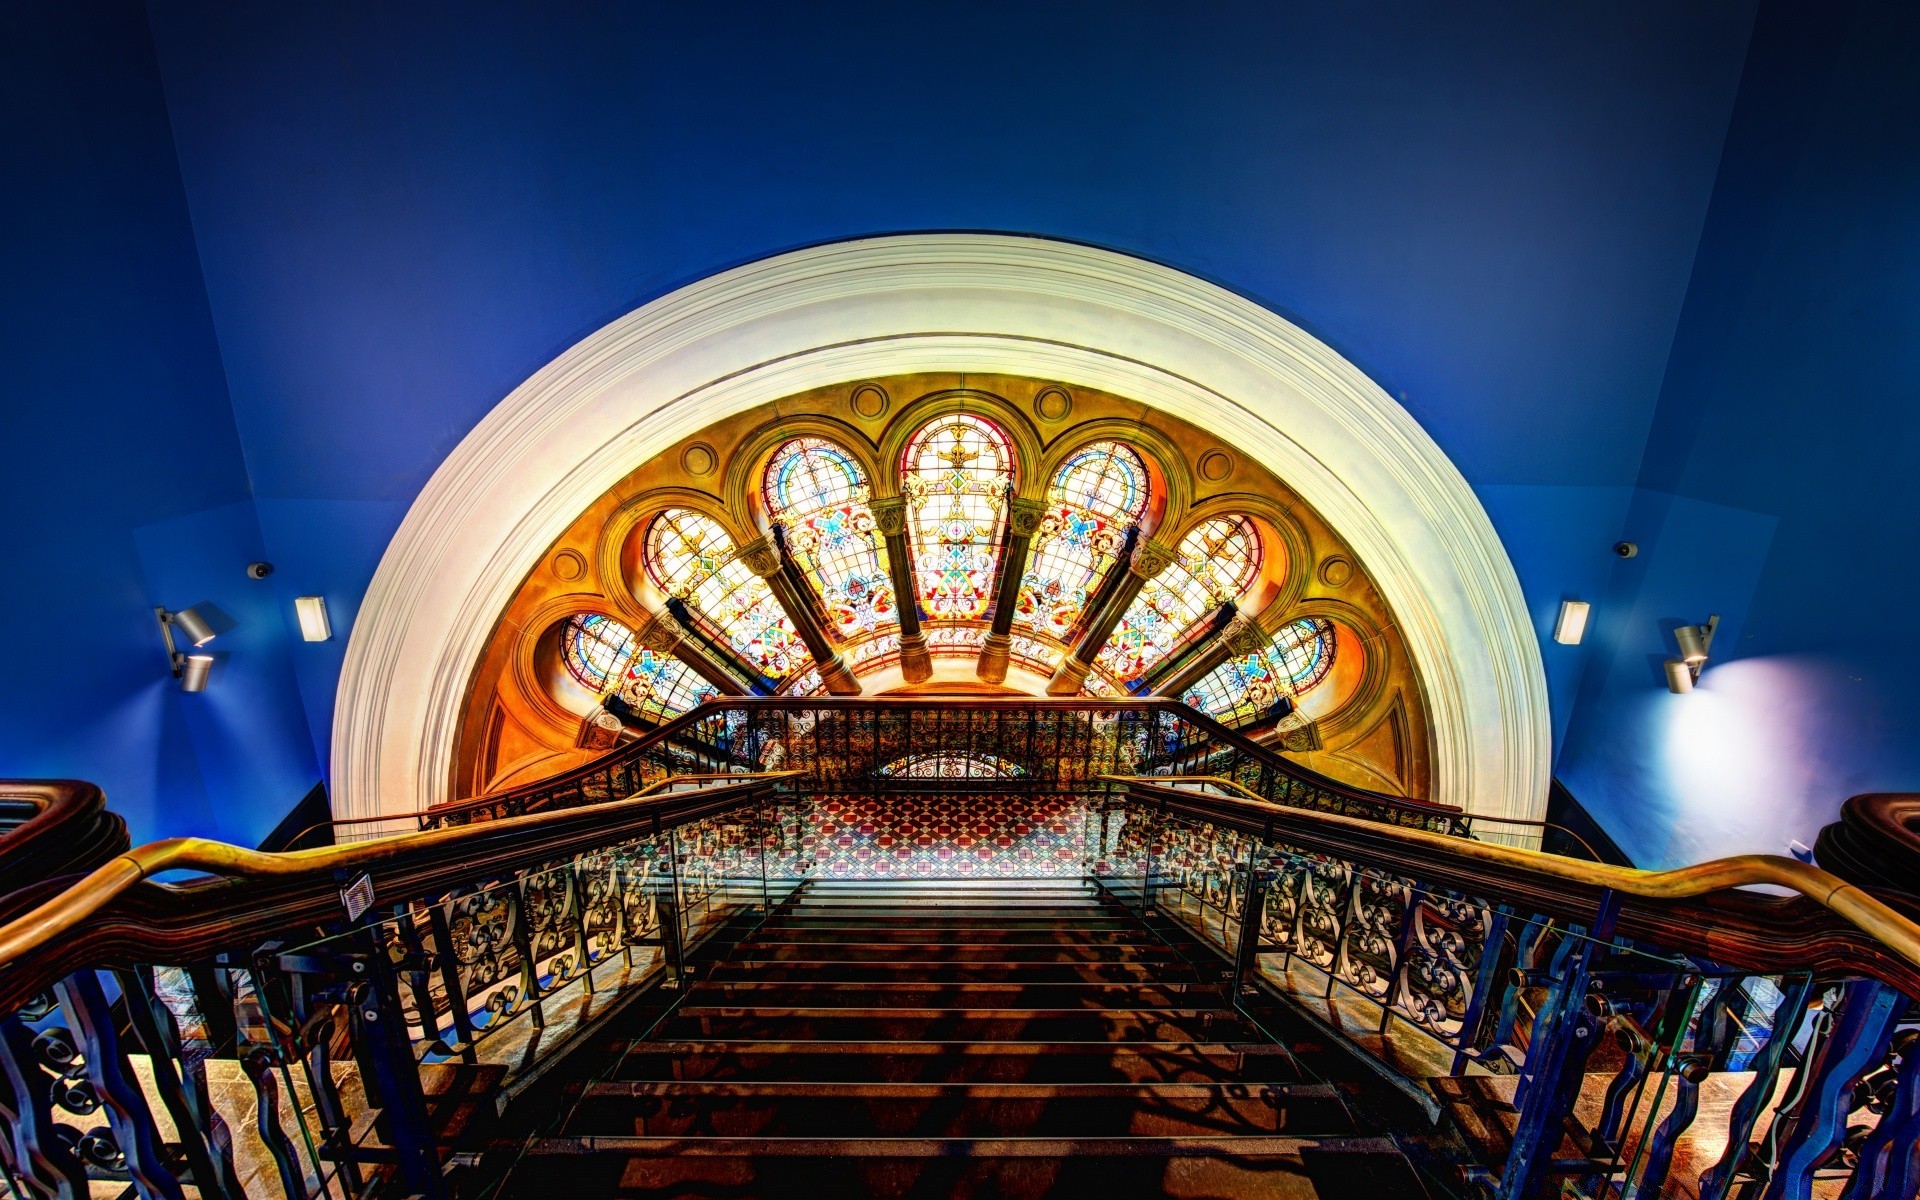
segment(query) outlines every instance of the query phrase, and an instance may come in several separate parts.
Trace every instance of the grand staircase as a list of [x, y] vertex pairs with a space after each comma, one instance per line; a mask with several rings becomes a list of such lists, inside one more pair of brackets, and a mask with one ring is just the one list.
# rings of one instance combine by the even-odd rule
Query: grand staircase
[[541, 1131], [517, 1148], [499, 1191], [503, 1197], [1006, 1196], [1355, 1196], [1384, 1200], [1423, 1193], [1393, 1141], [1361, 1126], [1340, 1090], [1309, 1075], [1295, 1055], [1235, 1009], [1223, 960], [1167, 923], [1152, 924], [1088, 883], [1053, 881], [808, 883], [760, 925], [713, 939], [674, 1003], [624, 1011], [585, 1052], [585, 1080], [534, 1104]]

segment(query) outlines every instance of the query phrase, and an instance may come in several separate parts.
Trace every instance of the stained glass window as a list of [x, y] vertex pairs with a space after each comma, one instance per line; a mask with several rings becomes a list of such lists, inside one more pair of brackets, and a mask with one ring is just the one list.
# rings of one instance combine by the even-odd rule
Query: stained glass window
[[1241, 596], [1260, 570], [1261, 546], [1252, 522], [1243, 517], [1219, 517], [1204, 522], [1182, 538], [1174, 562], [1143, 587], [1096, 658], [1096, 663], [1121, 682], [1132, 682], [1175, 651], [1185, 639], [1203, 628], [1203, 620], [1218, 611], [1222, 604]]
[[770, 515], [784, 528], [788, 552], [822, 598], [830, 627], [851, 641], [898, 624], [884, 547], [868, 506], [869, 487], [859, 467], [842, 449], [821, 439], [808, 437], [792, 440], [776, 451], [765, 472], [764, 495]]
[[987, 420], [965, 414], [937, 419], [917, 433], [903, 453], [902, 489], [911, 515], [916, 587], [925, 615], [931, 620], [969, 620], [982, 618], [991, 602], [1001, 530], [1013, 477], [1011, 445], [1002, 431]]
[[651, 578], [665, 592], [684, 601], [705, 633], [731, 649], [758, 673], [777, 681], [810, 664], [810, 655], [764, 580], [755, 575], [739, 558], [731, 538], [714, 519], [688, 509], [668, 509], [655, 518], [647, 533], [645, 565]]
[[1036, 533], [1016, 603], [1014, 620], [1057, 639], [1068, 634], [1095, 587], [1111, 567], [1125, 540], [1127, 528], [1139, 520], [1148, 503], [1148, 474], [1137, 452], [1117, 442], [1103, 440], [1078, 450], [1057, 472], [1047, 494], [1048, 511]]
[[1019, 765], [995, 755], [984, 753], [929, 752], [908, 755], [878, 768], [876, 773], [882, 776], [921, 779], [994, 779], [1017, 778], [1027, 775], [1025, 769]]
[[1261, 718], [1283, 696], [1304, 694], [1325, 679], [1335, 659], [1336, 637], [1331, 621], [1309, 618], [1295, 621], [1284, 627], [1267, 648], [1253, 654], [1229, 660], [1198, 682], [1183, 698], [1186, 703], [1233, 727]]
[[584, 687], [597, 695], [606, 691], [610, 681], [618, 681], [632, 654], [634, 631], [606, 614], [587, 613], [574, 615], [567, 622], [561, 636], [563, 662], [571, 676]]
[[677, 658], [642, 647], [628, 662], [617, 694], [621, 701], [637, 715], [658, 723], [685, 712], [699, 704], [717, 697], [716, 689]]

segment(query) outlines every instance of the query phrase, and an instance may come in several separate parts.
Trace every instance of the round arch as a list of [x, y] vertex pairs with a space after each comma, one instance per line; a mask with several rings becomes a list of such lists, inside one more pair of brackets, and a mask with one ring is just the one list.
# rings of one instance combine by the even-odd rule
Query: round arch
[[515, 389], [463, 439], [417, 497], [374, 573], [348, 645], [338, 694], [331, 773], [336, 816], [406, 815], [450, 798], [461, 699], [496, 618], [542, 553], [576, 515], [647, 457], [725, 416], [811, 387], [914, 371], [1006, 372], [1111, 391], [1215, 430], [1279, 476], [1346, 538], [1393, 611], [1428, 693], [1434, 734], [1433, 798], [1481, 813], [1536, 818], [1544, 812], [1551, 752], [1543, 663], [1514, 570], [1476, 496], [1438, 446], [1381, 387], [1314, 337], [1251, 301], [1172, 268], [1106, 250], [1041, 238], [991, 234], [924, 234], [859, 239], [794, 251], [717, 274], [647, 304], [580, 341]]

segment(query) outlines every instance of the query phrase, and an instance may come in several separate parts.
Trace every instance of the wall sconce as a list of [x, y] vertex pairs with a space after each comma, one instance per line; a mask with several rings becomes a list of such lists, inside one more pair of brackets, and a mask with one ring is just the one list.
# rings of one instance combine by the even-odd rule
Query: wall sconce
[[189, 693], [203, 692], [207, 685], [214, 660], [211, 655], [187, 655], [177, 648], [174, 633], [176, 627], [192, 647], [198, 648], [213, 640], [216, 634], [201, 615], [191, 608], [175, 613], [157, 605], [154, 611], [162, 632], [172, 673], [180, 682], [182, 690]]
[[1589, 602], [1574, 600], [1564, 600], [1561, 606], [1553, 635], [1555, 642], [1566, 645], [1579, 645], [1583, 639], [1591, 607]]
[[1718, 614], [1712, 614], [1706, 624], [1682, 626], [1675, 630], [1675, 637], [1681, 652], [1681, 657], [1666, 660], [1665, 667], [1668, 689], [1675, 694], [1684, 694], [1692, 690], [1710, 653], [1710, 648], [1719, 620]]
[[302, 638], [308, 642], [324, 642], [331, 638], [330, 621], [324, 598], [320, 596], [300, 596], [295, 598], [295, 607]]

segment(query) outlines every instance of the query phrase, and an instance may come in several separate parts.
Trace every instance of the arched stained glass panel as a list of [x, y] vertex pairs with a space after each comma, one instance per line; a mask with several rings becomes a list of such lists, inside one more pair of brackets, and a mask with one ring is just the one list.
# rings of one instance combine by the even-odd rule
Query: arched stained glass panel
[[1202, 523], [1182, 538], [1174, 562], [1143, 587], [1094, 661], [1121, 683], [1132, 683], [1179, 648], [1222, 605], [1241, 596], [1260, 571], [1262, 546], [1251, 522], [1246, 517], [1218, 517]]
[[732, 539], [714, 519], [688, 509], [668, 509], [656, 517], [647, 534], [645, 564], [649, 575], [661, 589], [685, 603], [704, 633], [730, 648], [763, 677], [777, 681], [810, 664], [810, 656], [767, 584], [739, 560]]
[[911, 515], [916, 591], [928, 620], [970, 620], [982, 618], [991, 600], [1008, 495], [1013, 478], [1011, 445], [1001, 429], [982, 418], [964, 414], [936, 419], [913, 437], [903, 455], [902, 489]]
[[1139, 454], [1121, 443], [1103, 440], [1080, 449], [1058, 470], [1048, 491], [1048, 511], [1035, 535], [1016, 603], [1014, 621], [1055, 638], [1066, 636], [1084, 607], [1091, 591], [1111, 568], [1125, 540], [1127, 529], [1144, 515], [1148, 501], [1148, 474]]
[[1335, 659], [1336, 639], [1332, 622], [1309, 618], [1289, 623], [1264, 650], [1226, 662], [1198, 682], [1183, 698], [1186, 703], [1232, 727], [1262, 718], [1281, 697], [1302, 695], [1325, 679]]
[[763, 487], [769, 513], [783, 528], [789, 554], [820, 595], [831, 626], [843, 639], [854, 640], [898, 625], [883, 542], [878, 535], [868, 504], [869, 486], [858, 465], [840, 448], [819, 438], [800, 438], [782, 445], [768, 464]]
[[636, 715], [655, 722], [663, 722], [719, 695], [713, 686], [677, 658], [642, 647], [628, 662], [617, 696]]
[[597, 695], [603, 693], [611, 682], [617, 683], [632, 656], [634, 635], [631, 629], [606, 614], [585, 612], [569, 618], [561, 634], [561, 649], [564, 663], [571, 676], [584, 687]]

